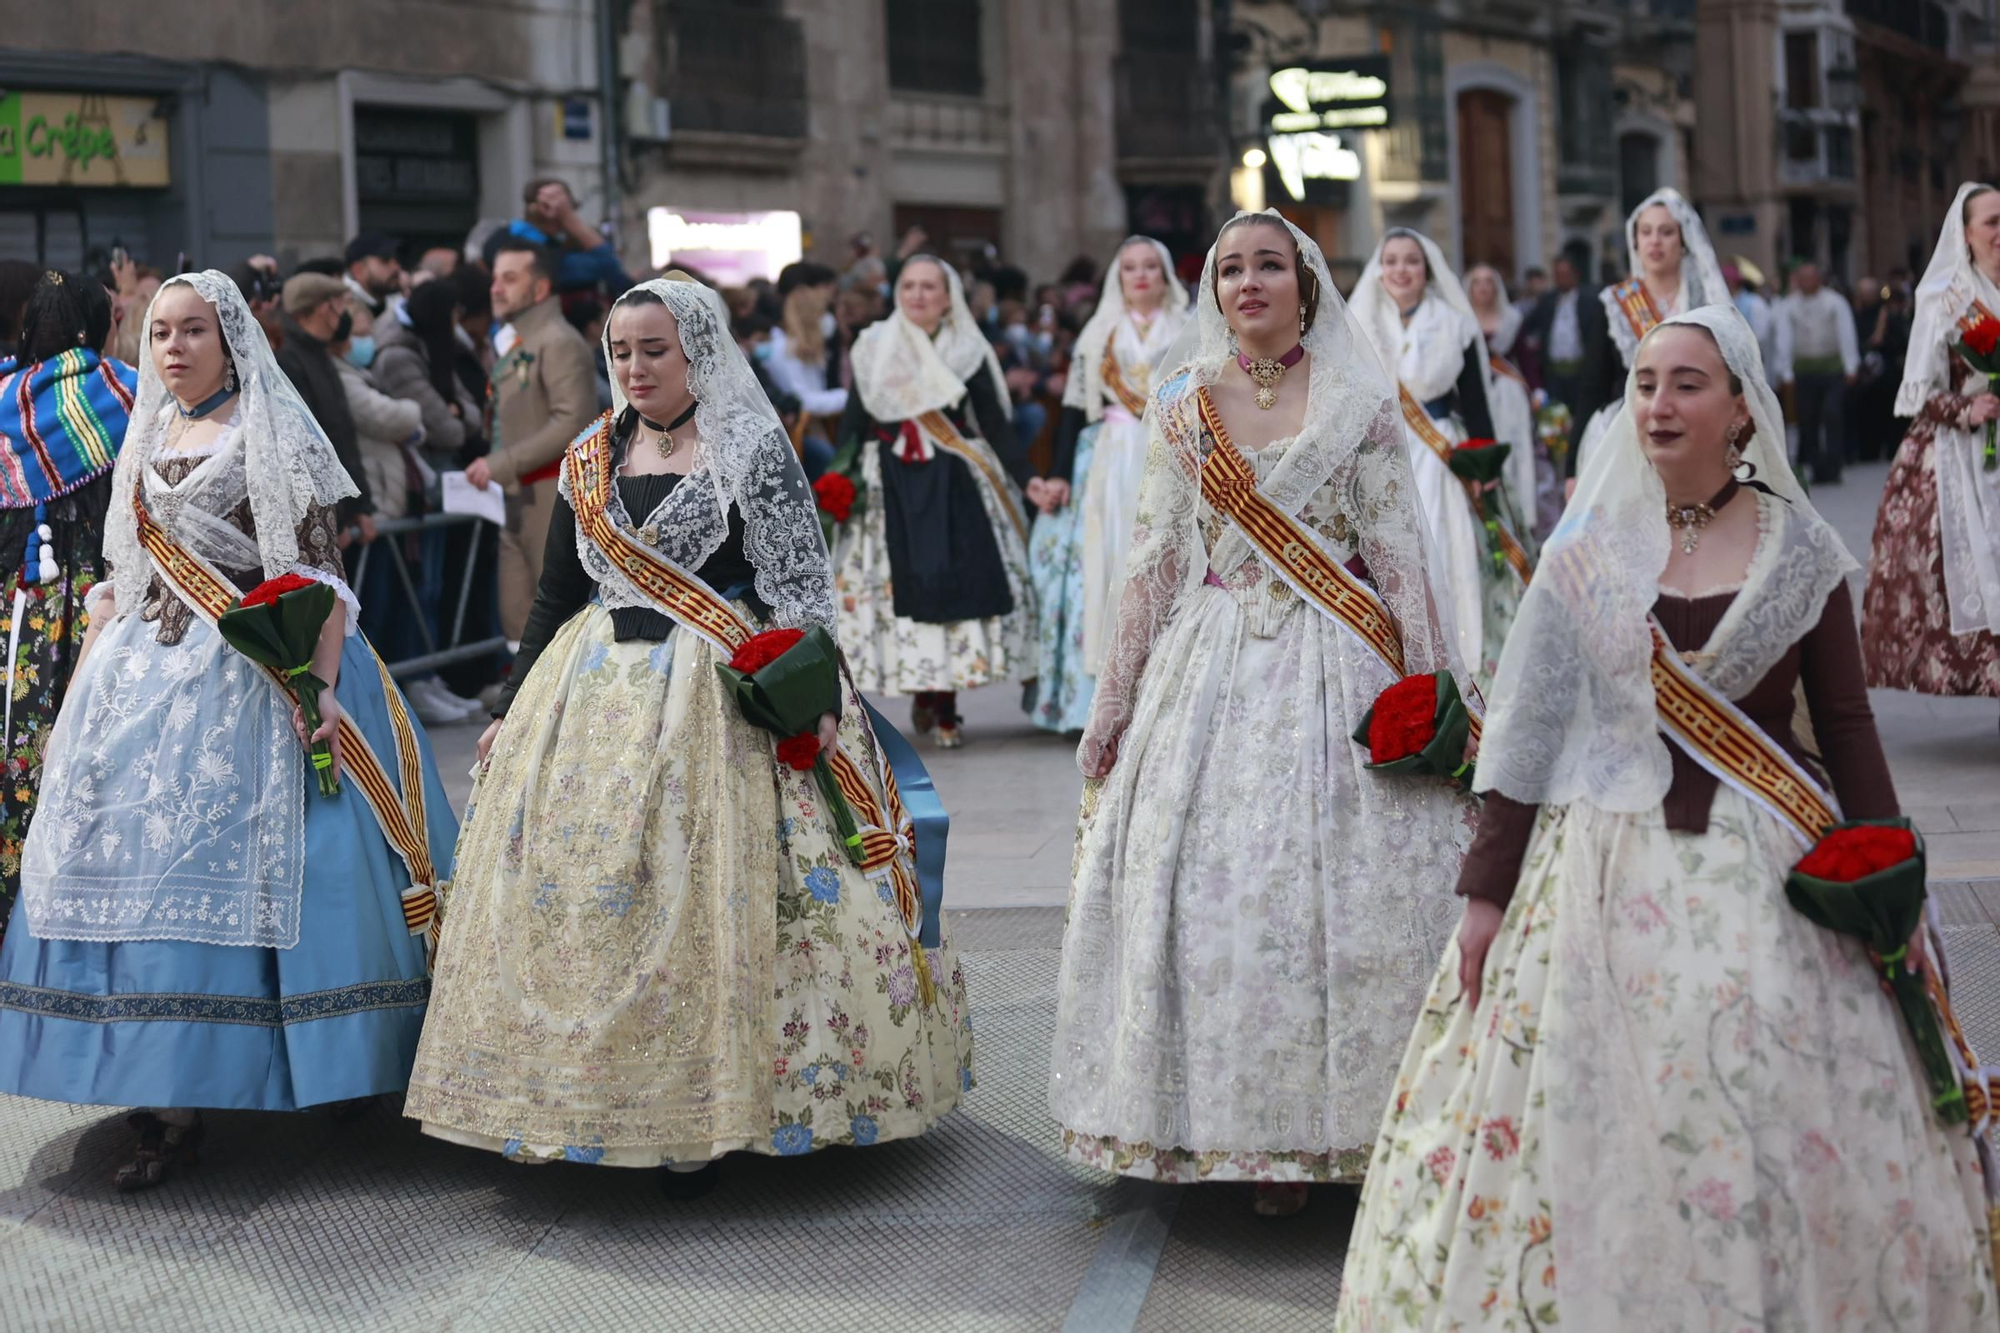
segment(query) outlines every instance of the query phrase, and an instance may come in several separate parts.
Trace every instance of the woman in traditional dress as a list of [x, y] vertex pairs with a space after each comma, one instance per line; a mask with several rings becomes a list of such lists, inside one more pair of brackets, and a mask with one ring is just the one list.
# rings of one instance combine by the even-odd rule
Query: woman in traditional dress
[[1555, 485], [1552, 462], [1539, 438], [1531, 384], [1518, 358], [1530, 350], [1519, 338], [1523, 315], [1508, 299], [1507, 289], [1497, 269], [1481, 263], [1468, 271], [1465, 286], [1468, 303], [1485, 338], [1489, 369], [1489, 406], [1497, 439], [1512, 445], [1505, 471], [1508, 493], [1531, 528], [1539, 529], [1538, 514], [1542, 496]]
[[[630, 290], [612, 308], [603, 338], [616, 392], [614, 409], [569, 447], [536, 604], [497, 720], [487, 731], [439, 953], [437, 991], [405, 1109], [428, 1133], [529, 1163], [555, 1160], [670, 1169], [662, 1186], [681, 1196], [705, 1190], [728, 1151], [791, 1155], [834, 1144], [865, 1145], [919, 1134], [953, 1108], [971, 1081], [971, 1038], [959, 968], [917, 899], [908, 842], [868, 872], [851, 864], [811, 775], [777, 758], [774, 737], [747, 722], [716, 669], [753, 630], [833, 626], [830, 572], [810, 492], [784, 429], [733, 340], [719, 295], [672, 274]], [[888, 833], [910, 836], [884, 768], [894, 729], [874, 726], [849, 682], [819, 720], [818, 747], [850, 758]]]
[[[160, 1108], [134, 1117], [140, 1144], [114, 1177], [124, 1191], [157, 1185], [194, 1154], [203, 1132], [196, 1108], [288, 1110], [400, 1090], [406, 1083], [430, 988], [422, 930], [437, 881], [449, 875], [456, 824], [421, 731], [355, 624], [357, 605], [342, 577], [335, 506], [355, 489], [325, 436], [281, 370], [233, 281], [211, 270], [169, 279], [150, 304], [132, 428], [116, 463], [105, 547], [111, 577], [94, 588], [79, 666], [47, 745], [40, 804], [24, 850], [21, 898], [0, 956], [0, 1091], [54, 1101]], [[224, 641], [214, 621], [240, 591], [287, 573], [331, 585], [338, 595], [311, 662], [324, 724], [310, 737], [331, 745], [338, 795], [322, 795], [300, 743], [308, 739], [288, 688]]]
[[[1863, 684], [1847, 576], [1855, 564], [1787, 467], [1784, 426], [1749, 325], [1727, 304], [1676, 315], [1641, 342], [1626, 407], [1595, 454], [1527, 595], [1495, 685], [1475, 783], [1488, 797], [1458, 888], [1468, 899], [1457, 939], [1438, 967], [1385, 1115], [1343, 1272], [1342, 1331], [1569, 1328], [1595, 1330], [1999, 1329], [1975, 1139], [1939, 1120], [1915, 1046], [1861, 943], [1816, 925], [1786, 902], [1784, 883], [1821, 819], [1786, 809], [1832, 810], [1793, 730], [1795, 690], [1802, 684], [1827, 774], [1847, 818], [1892, 817], [1898, 808]], [[1723, 723], [1721, 739], [1666, 740], [1656, 670]], [[1762, 751], [1769, 767], [1796, 775], [1791, 808], [1750, 796], [1740, 756]]]
[[1732, 298], [1700, 219], [1687, 200], [1672, 188], [1662, 188], [1646, 198], [1627, 218], [1628, 277], [1600, 291], [1609, 338], [1591, 338], [1585, 350], [1580, 403], [1570, 405], [1578, 438], [1567, 459], [1573, 476], [1583, 451], [1601, 437], [1624, 400], [1626, 378], [1640, 339], [1663, 319], [1711, 304], [1731, 305]]
[[1141, 419], [1162, 358], [1185, 322], [1188, 299], [1164, 244], [1135, 235], [1124, 241], [1107, 275], [1096, 310], [1082, 330], [1070, 363], [1052, 473], [1041, 489], [1029, 557], [1039, 616], [1040, 666], [1028, 713], [1037, 727], [1058, 732], [1080, 731], [1088, 719], [1095, 675], [1101, 667], [1117, 603], [1148, 445]]
[[1027, 560], [1028, 523], [1020, 491], [1042, 495], [1043, 479], [1032, 478], [1011, 424], [1009, 396], [997, 359], [967, 305], [957, 272], [936, 257], [916, 254], [903, 264], [895, 287], [895, 313], [861, 333], [852, 351], [853, 387], [839, 430], [841, 451], [834, 465], [850, 473], [860, 495], [836, 542], [834, 565], [841, 641], [860, 690], [913, 695], [912, 723], [943, 749], [963, 744], [956, 691], [1032, 677], [1036, 666], [1036, 618]]
[[1500, 530], [1485, 529], [1482, 491], [1453, 474], [1446, 456], [1467, 439], [1499, 439], [1491, 406], [1494, 377], [1483, 336], [1465, 294], [1435, 243], [1415, 232], [1400, 228], [1388, 232], [1350, 297], [1354, 314], [1385, 370], [1396, 374], [1398, 402], [1412, 471], [1431, 544], [1431, 569], [1440, 591], [1449, 598], [1459, 654], [1482, 687], [1490, 678], [1530, 570], [1520, 506], [1533, 499], [1516, 493], [1515, 454], [1532, 464], [1531, 443], [1510, 438], [1509, 466], [1499, 492]]
[[8, 645], [4, 712], [5, 762], [0, 777], [0, 939], [19, 889], [22, 851], [39, 789], [45, 744], [68, 689], [89, 618], [84, 608], [91, 589], [105, 577], [103, 546], [114, 461], [125, 435], [136, 391], [137, 370], [100, 354], [111, 330], [111, 304], [100, 284], [50, 270], [31, 293], [23, 315], [18, 361], [0, 361], [0, 448], [10, 452], [0, 478], [0, 550], [8, 564], [0, 589], [0, 631]]
[[[1452, 637], [1430, 592], [1421, 522], [1391, 386], [1335, 290], [1319, 249], [1276, 213], [1238, 214], [1209, 251], [1191, 324], [1165, 362], [1174, 368], [1156, 392], [1149, 456], [1117, 624], [1078, 759], [1089, 786], [1061, 962], [1051, 1096], [1067, 1157], [1108, 1171], [1169, 1181], [1259, 1181], [1258, 1211], [1287, 1214], [1304, 1205], [1306, 1183], [1359, 1179], [1405, 1033], [1455, 913], [1450, 890], [1473, 823], [1470, 799], [1440, 781], [1372, 773], [1351, 733], [1398, 673], [1456, 670]], [[1216, 500], [1249, 517], [1251, 528], [1210, 505]]]
[[2000, 696], [2000, 471], [1985, 467], [1981, 458], [1993, 423], [2000, 418], [2000, 401], [1953, 349], [1965, 323], [1987, 315], [2000, 317], [2000, 191], [1983, 184], [1961, 185], [1918, 293], [1905, 371], [1895, 402], [1896, 415], [1910, 418], [1909, 432], [1891, 468], [1875, 526], [1862, 618], [1862, 647], [1869, 685], [1941, 695]]

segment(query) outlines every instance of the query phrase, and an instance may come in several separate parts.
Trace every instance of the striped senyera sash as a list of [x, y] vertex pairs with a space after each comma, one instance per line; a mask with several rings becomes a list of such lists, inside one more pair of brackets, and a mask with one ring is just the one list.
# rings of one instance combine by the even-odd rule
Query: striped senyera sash
[[1962, 333], [1968, 332], [1982, 321], [1993, 318], [1991, 312], [1979, 301], [1975, 298], [1958, 321], [1958, 328]]
[[[383, 662], [370, 648], [369, 655], [378, 669], [397, 749], [400, 793], [359, 727], [343, 711], [338, 730], [345, 770], [360, 789], [386, 840], [406, 865], [411, 884], [400, 896], [405, 922], [411, 934], [425, 936], [429, 952], [435, 953], [441, 919], [441, 896], [449, 887], [439, 883], [430, 854], [421, 753], [406, 705]], [[133, 496], [139, 539], [162, 577], [189, 607], [214, 629], [221, 615], [230, 610], [241, 595], [228, 580], [180, 544], [153, 519], [143, 501], [143, 482]], [[264, 667], [267, 676], [296, 704], [298, 696], [283, 673]]]
[[1613, 287], [1613, 298], [1626, 319], [1635, 339], [1643, 340], [1650, 331], [1664, 319], [1642, 279], [1634, 275]]
[[[573, 509], [581, 530], [621, 574], [677, 624], [707, 641], [726, 659], [758, 632], [736, 609], [701, 579], [644, 543], [612, 519], [608, 508], [616, 473], [611, 456], [611, 420], [608, 413], [571, 447], [565, 458]], [[854, 811], [862, 840], [860, 869], [871, 878], [888, 880], [909, 938], [920, 990], [927, 1002], [934, 993], [922, 947], [916, 941], [923, 924], [923, 906], [915, 859], [915, 824], [905, 809], [892, 771], [886, 762], [876, 764], [881, 790], [841, 746], [828, 759], [840, 789]], [[865, 715], [856, 720], [864, 729], [870, 725]]]
[[1119, 360], [1116, 354], [1118, 330], [1114, 329], [1103, 352], [1103, 382], [1123, 408], [1135, 418], [1143, 418], [1146, 405], [1146, 396], [1141, 392], [1136, 392], [1125, 380]]
[[[1453, 445], [1407, 388], [1399, 386], [1400, 405], [1406, 423], [1449, 470]], [[1493, 529], [1502, 553], [1524, 585], [1530, 581], [1532, 568], [1525, 549], [1504, 523], [1496, 523]], [[1460, 478], [1476, 519], [1484, 522], [1481, 498], [1477, 484]]]
[[[1651, 671], [1656, 693], [1659, 728], [1706, 770], [1774, 816], [1809, 849], [1840, 818], [1836, 803], [1814, 778], [1733, 703], [1717, 694], [1684, 663], [1655, 619], [1651, 626], [1654, 644]], [[1934, 960], [1926, 972], [1926, 985], [1966, 1098], [1975, 1136], [1984, 1134], [2000, 1101], [2000, 1068], [1983, 1066], [1957, 1019]]]
[[[1201, 420], [1214, 445], [1200, 465], [1200, 492], [1209, 505], [1231, 521], [1271, 569], [1291, 589], [1374, 652], [1398, 679], [1406, 674], [1404, 651], [1396, 625], [1378, 595], [1328, 554], [1297, 520], [1285, 513], [1258, 489], [1255, 471], [1231, 439], [1205, 386], [1194, 393]], [[1472, 734], [1476, 741], [1483, 725], [1477, 701], [1467, 698]]]

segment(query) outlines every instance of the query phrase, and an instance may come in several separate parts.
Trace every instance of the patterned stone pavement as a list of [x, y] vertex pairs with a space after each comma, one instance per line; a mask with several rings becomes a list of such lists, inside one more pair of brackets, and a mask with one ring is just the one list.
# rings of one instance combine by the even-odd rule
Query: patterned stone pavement
[[[387, 1103], [350, 1122], [327, 1114], [214, 1116], [205, 1160], [172, 1189], [126, 1199], [109, 1188], [110, 1172], [129, 1138], [120, 1112], [0, 1098], [0, 1330], [475, 1330], [480, 1333], [549, 1329], [840, 1330], [1307, 1330], [1329, 1325], [1355, 1193], [1321, 1188], [1304, 1214], [1282, 1222], [1253, 1217], [1248, 1186], [1169, 1187], [1112, 1181], [1061, 1162], [1045, 1107], [1045, 1071], [1077, 779], [1068, 743], [1024, 727], [1010, 690], [969, 696], [971, 746], [926, 757], [958, 823], [951, 842], [952, 932], [967, 968], [978, 1037], [978, 1087], [960, 1112], [920, 1141], [787, 1160], [731, 1159], [716, 1193], [690, 1204], [662, 1199], [648, 1174], [563, 1165], [526, 1168], [424, 1138]], [[2000, 751], [1993, 702], [1875, 699], [1902, 796], [1930, 838], [1947, 949], [1962, 1014], [1981, 1049], [2000, 1053]], [[1883, 469], [1854, 468], [1847, 484], [1815, 498], [1862, 551]], [[440, 766], [462, 802], [476, 727], [435, 731]]]

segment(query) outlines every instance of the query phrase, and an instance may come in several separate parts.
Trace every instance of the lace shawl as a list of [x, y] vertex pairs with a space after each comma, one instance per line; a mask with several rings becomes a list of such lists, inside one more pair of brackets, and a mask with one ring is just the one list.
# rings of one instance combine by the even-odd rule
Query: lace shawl
[[[1582, 799], [1605, 811], [1636, 812], [1659, 806], [1671, 782], [1670, 752], [1657, 729], [1650, 618], [1670, 551], [1664, 485], [1644, 454], [1630, 405], [1635, 374], [1628, 372], [1627, 410], [1618, 413], [1600, 447], [1585, 456], [1584, 474], [1562, 522], [1547, 544], [1506, 643], [1493, 684], [1475, 786], [1525, 803], [1560, 805]], [[1832, 588], [1857, 567], [1837, 535], [1806, 499], [1785, 457], [1783, 415], [1766, 379], [1756, 338], [1733, 304], [1698, 307], [1659, 326], [1698, 325], [1714, 336], [1729, 369], [1741, 380], [1756, 429], [1743, 456], [1776, 497], [1758, 497], [1766, 533], [1732, 607], [1710, 642], [1699, 675], [1727, 697], [1745, 694], [1817, 623]]]
[[[691, 573], [699, 569], [729, 537], [728, 509], [732, 502], [745, 519], [744, 551], [755, 571], [754, 587], [780, 626], [799, 628], [815, 624], [835, 632], [831, 571], [812, 493], [785, 429], [734, 340], [720, 295], [699, 283], [662, 278], [633, 287], [657, 296], [673, 316], [688, 364], [687, 385], [696, 402], [694, 460], [689, 475], [649, 514], [635, 524], [613, 486], [609, 506], [611, 520], [624, 529], [656, 532], [655, 550]], [[607, 608], [657, 607], [611, 563], [579, 525], [576, 538], [578, 557], [595, 580]], [[624, 414], [629, 402], [614, 381], [612, 416], [588, 427], [572, 449]], [[560, 494], [574, 504], [566, 469], [559, 483]], [[610, 319], [605, 320], [605, 355], [609, 364]]]
[[933, 263], [945, 274], [950, 304], [935, 336], [928, 335], [899, 308], [861, 333], [850, 352], [855, 386], [869, 414], [883, 422], [903, 421], [954, 405], [966, 395], [968, 383], [984, 368], [1001, 403], [1009, 401], [1009, 393], [995, 352], [969, 309], [959, 276], [951, 265], [931, 255], [910, 256], [904, 267], [921, 262]]

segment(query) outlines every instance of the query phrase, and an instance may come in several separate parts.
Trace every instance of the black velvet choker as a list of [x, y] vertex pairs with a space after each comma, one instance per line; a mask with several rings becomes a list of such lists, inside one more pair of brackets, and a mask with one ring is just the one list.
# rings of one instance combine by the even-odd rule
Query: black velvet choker
[[679, 429], [693, 418], [699, 403], [692, 404], [670, 424], [663, 426], [640, 414], [638, 418], [641, 423], [653, 431], [663, 434]]

